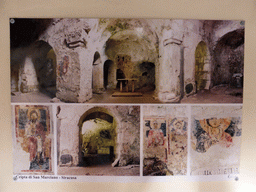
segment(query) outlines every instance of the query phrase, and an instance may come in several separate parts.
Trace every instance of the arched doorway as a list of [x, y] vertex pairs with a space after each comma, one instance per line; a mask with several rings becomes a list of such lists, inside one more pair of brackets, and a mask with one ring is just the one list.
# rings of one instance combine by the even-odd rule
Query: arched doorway
[[209, 55], [207, 46], [205, 42], [201, 41], [197, 46], [195, 52], [195, 81], [197, 90], [208, 89], [209, 89], [210, 83], [210, 70]]
[[100, 93], [102, 91], [103, 87], [102, 82], [101, 84], [102, 80], [102, 70], [99, 69], [103, 66], [100, 65], [102, 64], [100, 55], [98, 51], [96, 51], [94, 55], [94, 57], [92, 65], [92, 89], [94, 93]]
[[220, 38], [216, 45], [213, 53], [214, 57], [214, 68], [212, 80], [214, 85], [226, 84], [230, 87], [238, 88], [242, 88], [243, 86], [244, 61], [244, 29], [239, 29], [234, 31], [233, 31], [226, 34]]
[[144, 62], [140, 64], [139, 63], [139, 68], [138, 72], [140, 73], [139, 77], [139, 83], [138, 85], [141, 92], [147, 92], [154, 91], [155, 89], [155, 64], [151, 62]]
[[114, 72], [114, 62], [111, 60], [106, 60], [103, 67], [104, 75], [104, 87], [105, 89], [112, 88], [113, 88], [115, 83], [116, 75]]
[[34, 52], [32, 56], [32, 62], [33, 62], [36, 73], [38, 83], [39, 87], [39, 91], [51, 97], [55, 97], [56, 93], [56, 56], [54, 51], [52, 47], [47, 43], [43, 41], [39, 41], [35, 43], [35, 47]]
[[114, 117], [110, 114], [108, 112], [105, 108], [96, 107], [89, 110], [80, 118], [79, 125], [80, 131], [79, 135], [80, 141], [80, 166], [89, 166], [107, 164], [112, 164], [118, 154], [116, 152], [117, 148], [116, 140], [117, 136], [116, 127], [116, 122]]
[[[116, 78], [114, 78], [115, 84], [114, 88], [118, 89], [122, 81], [123, 88], [127, 85], [128, 91], [132, 91], [133, 87], [138, 90], [142, 87], [140, 80], [143, 79], [147, 81], [149, 72], [148, 74], [147, 70], [139, 65], [143, 63], [146, 65], [150, 63], [155, 63], [158, 57], [156, 46], [157, 39], [148, 27], [142, 25], [139, 29], [128, 29], [130, 28], [115, 31], [106, 42], [104, 46], [105, 48], [105, 53], [108, 59], [113, 61], [114, 68], [110, 69], [109, 67], [109, 71], [113, 69], [116, 76]], [[118, 79], [130, 79], [126, 81], [122, 80], [118, 81]], [[150, 79], [156, 79], [154, 77]], [[124, 21], [125, 23], [129, 21]]]
[[51, 97], [55, 97], [56, 93], [56, 56], [54, 51], [52, 47], [47, 43], [43, 41], [37, 41], [29, 46], [22, 55], [20, 49], [12, 51], [11, 56], [11, 84], [13, 92], [19, 91], [23, 93], [35, 92], [39, 91]]

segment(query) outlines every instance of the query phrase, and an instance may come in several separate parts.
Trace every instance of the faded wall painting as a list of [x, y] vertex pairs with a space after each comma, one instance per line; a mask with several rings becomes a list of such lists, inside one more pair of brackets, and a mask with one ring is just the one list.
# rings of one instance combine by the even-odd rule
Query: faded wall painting
[[48, 174], [52, 172], [52, 135], [51, 125], [50, 118], [50, 106], [45, 106], [27, 105], [25, 106], [18, 105], [14, 106], [15, 114], [15, 126], [14, 159], [14, 173], [33, 173], [37, 172], [41, 173], [45, 172]]
[[146, 157], [155, 157], [159, 159], [160, 161], [165, 162], [167, 161], [167, 148], [166, 125], [167, 123], [165, 118], [163, 117], [149, 117], [144, 119], [144, 137], [145, 135], [144, 144], [144, 153], [147, 153]]
[[[244, 52], [245, 22], [238, 20], [205, 20], [183, 19], [109, 18], [10, 18], [10, 63], [11, 97], [13, 117], [14, 173], [55, 174], [59, 180], [68, 176], [80, 179], [88, 176], [170, 176], [173, 180], [181, 176], [190, 180], [191, 176], [234, 174], [239, 173], [239, 158], [240, 154], [244, 67]], [[56, 140], [56, 151], [53, 150], [54, 142]], [[148, 180], [152, 177], [145, 177], [142, 179]]]
[[212, 117], [201, 118], [197, 116], [192, 118], [191, 145], [191, 175], [209, 175], [232, 174], [239, 174], [239, 159], [240, 155], [241, 133], [241, 117], [233, 113], [240, 110], [241, 106], [239, 107], [235, 106], [232, 108], [223, 108], [226, 112], [219, 115], [216, 112], [221, 110], [213, 107], [206, 108], [203, 110], [213, 111]]
[[58, 66], [58, 77], [62, 77], [62, 75], [65, 75], [67, 73], [68, 69], [69, 61], [69, 57], [68, 56], [64, 56], [63, 61], [64, 62], [60, 62], [60, 64]]
[[143, 174], [145, 176], [152, 176], [175, 175], [185, 175], [187, 170], [187, 118], [175, 118], [168, 116], [164, 117], [152, 116], [150, 117], [144, 117], [144, 138], [143, 153], [144, 157]]
[[169, 123], [168, 132], [169, 130], [168, 137], [168, 159], [167, 163], [168, 167], [173, 173], [175, 175], [186, 175], [187, 171], [187, 128], [188, 130], [187, 123], [187, 119], [185, 118], [171, 118], [169, 119]]

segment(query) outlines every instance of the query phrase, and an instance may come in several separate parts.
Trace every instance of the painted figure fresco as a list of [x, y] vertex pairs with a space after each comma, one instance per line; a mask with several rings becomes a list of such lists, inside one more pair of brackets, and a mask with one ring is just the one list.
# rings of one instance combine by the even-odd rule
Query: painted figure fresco
[[210, 117], [212, 118], [200, 119], [194, 119], [192, 128], [191, 137], [191, 175], [206, 175], [229, 174], [235, 174], [239, 172], [239, 159], [240, 153], [241, 131], [241, 121], [240, 117], [232, 117], [222, 118]]
[[[17, 155], [21, 154], [19, 157], [21, 161], [19, 164], [15, 164], [16, 167], [15, 170], [20, 170], [20, 172], [51, 172], [51, 145], [52, 141], [51, 134], [50, 122], [49, 107], [45, 106], [20, 106], [16, 105], [15, 108], [15, 130], [16, 136], [15, 151]], [[26, 169], [18, 169], [21, 162], [26, 162], [28, 168], [21, 166]]]
[[66, 74], [68, 70], [69, 62], [69, 57], [68, 56], [64, 56], [62, 63], [61, 61], [58, 67], [58, 73], [60, 74], [58, 74], [61, 78], [61, 76]]
[[173, 174], [176, 175], [185, 175], [187, 170], [187, 123], [186, 119], [182, 118], [173, 118], [175, 119], [170, 119], [170, 121], [168, 131], [169, 131], [168, 136], [168, 166], [171, 171], [172, 169]]
[[165, 153], [166, 145], [166, 119], [161, 117], [155, 117], [151, 118], [152, 117], [148, 118], [144, 121], [145, 129], [145, 138], [144, 142], [146, 147], [145, 150], [145, 151], [148, 155], [152, 157], [156, 156], [157, 157], [161, 160], [165, 162], [167, 158], [167, 154]]
[[157, 117], [144, 117], [144, 160], [143, 175], [157, 176], [166, 175], [182, 175], [186, 174], [187, 168], [187, 122], [186, 118]]
[[221, 119], [213, 118], [209, 118], [211, 119], [195, 120], [196, 125], [195, 129], [193, 133], [196, 138], [197, 141], [194, 145], [195, 150], [202, 153], [206, 152], [212, 145], [218, 144], [222, 147], [228, 148], [228, 147], [232, 146], [233, 142], [232, 138], [235, 134], [235, 133], [240, 136], [241, 132], [240, 131], [236, 133], [234, 120], [232, 122], [232, 118], [219, 118]]
[[[164, 136], [162, 129], [161, 130], [158, 126], [158, 122], [155, 120], [153, 123], [153, 128], [150, 127], [150, 129], [148, 133], [148, 147], [152, 146], [155, 147], [164, 145], [165, 141]], [[165, 125], [166, 127], [166, 124]]]

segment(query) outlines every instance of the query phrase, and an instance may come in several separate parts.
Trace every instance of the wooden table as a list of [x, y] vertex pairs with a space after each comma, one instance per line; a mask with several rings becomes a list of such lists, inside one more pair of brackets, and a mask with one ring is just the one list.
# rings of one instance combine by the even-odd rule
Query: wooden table
[[134, 82], [138, 80], [137, 78], [126, 78], [122, 79], [118, 79], [116, 80], [120, 81], [120, 91], [121, 93], [123, 88], [122, 85], [122, 81], [127, 82], [126, 84], [127, 86], [126, 87], [126, 91], [127, 93], [129, 89], [128, 86], [129, 81], [132, 81], [132, 92], [134, 92]]

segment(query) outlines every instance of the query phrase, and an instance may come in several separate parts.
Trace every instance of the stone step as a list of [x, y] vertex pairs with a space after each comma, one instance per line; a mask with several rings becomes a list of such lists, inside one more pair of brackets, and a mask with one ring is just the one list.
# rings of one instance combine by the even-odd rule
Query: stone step
[[114, 92], [112, 95], [112, 97], [138, 97], [142, 96], [142, 93], [138, 92]]

